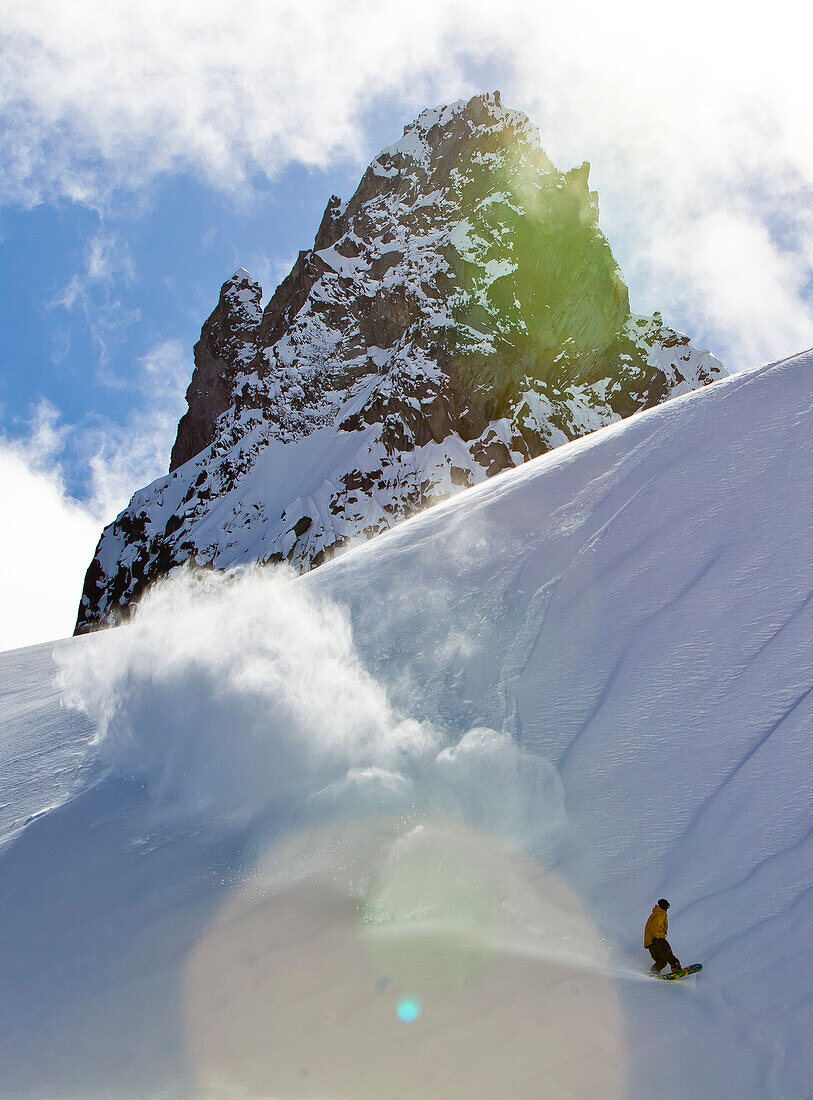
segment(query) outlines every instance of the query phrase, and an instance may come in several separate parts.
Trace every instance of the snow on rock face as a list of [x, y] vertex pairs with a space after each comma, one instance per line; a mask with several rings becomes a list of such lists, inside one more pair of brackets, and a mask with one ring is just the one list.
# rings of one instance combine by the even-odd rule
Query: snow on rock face
[[[0, 1061], [4, 1096], [147, 1096], [540, 1097], [807, 1097], [813, 1072], [809, 946], [813, 932], [813, 540], [813, 451], [810, 447], [813, 352], [742, 374], [592, 434], [451, 499], [299, 578], [284, 570], [178, 574], [151, 589], [136, 620], [122, 629], [0, 655], [0, 944]], [[669, 939], [682, 961], [705, 964], [699, 977], [674, 986], [651, 980], [641, 934], [653, 903], [671, 899]], [[424, 1012], [405, 1026], [398, 1012], [406, 996]]]
[[287, 561], [302, 571], [319, 564], [352, 539], [373, 536], [424, 506], [597, 428], [727, 374], [719, 362], [654, 317], [631, 315], [626, 285], [598, 224], [598, 200], [588, 185], [588, 164], [562, 174], [541, 150], [538, 133], [524, 114], [503, 108], [497, 92], [424, 112], [368, 167], [348, 204], [332, 196], [315, 238], [261, 312], [261, 289], [242, 268], [227, 282], [195, 348], [195, 367], [168, 474], [136, 494], [128, 507], [104, 532], [87, 575], [77, 622], [78, 633], [118, 620], [152, 581], [187, 561], [220, 569], [243, 563]]
[[253, 358], [255, 334], [262, 318], [261, 299], [263, 290], [242, 267], [222, 287], [218, 304], [202, 328], [201, 337], [194, 350], [195, 370], [186, 396], [189, 409], [180, 422], [170, 461], [170, 472], [198, 453], [213, 438], [218, 417], [229, 408], [236, 373]]

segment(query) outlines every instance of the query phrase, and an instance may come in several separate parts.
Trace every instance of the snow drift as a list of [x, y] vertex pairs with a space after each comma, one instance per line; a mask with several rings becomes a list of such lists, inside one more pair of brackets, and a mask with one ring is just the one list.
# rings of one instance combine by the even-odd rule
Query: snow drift
[[[813, 457], [809, 448], [813, 356], [808, 354], [733, 377], [573, 443], [474, 488], [296, 580], [251, 574], [224, 581], [180, 576], [156, 592], [130, 627], [68, 642], [58, 652], [59, 689], [46, 648], [3, 655], [3, 755], [14, 784], [4, 787], [2, 869], [7, 903], [0, 920], [8, 960], [0, 975], [0, 1065], [8, 1094], [427, 1095], [803, 1096], [810, 1090], [812, 810], [813, 626]], [[640, 933], [654, 899], [672, 901], [670, 939], [681, 959], [705, 963], [701, 977], [672, 987], [648, 980]], [[397, 1015], [406, 1002], [419, 1017], [407, 1025]]]

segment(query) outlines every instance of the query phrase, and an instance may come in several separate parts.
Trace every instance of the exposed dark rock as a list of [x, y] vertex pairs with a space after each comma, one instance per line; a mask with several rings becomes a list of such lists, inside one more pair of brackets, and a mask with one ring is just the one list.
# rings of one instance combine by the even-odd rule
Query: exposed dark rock
[[170, 472], [182, 465], [213, 441], [217, 419], [232, 403], [234, 381], [238, 370], [254, 355], [254, 340], [260, 320], [262, 289], [243, 268], [222, 286], [218, 305], [202, 327], [200, 339], [194, 349], [195, 368], [186, 396], [189, 409], [180, 422], [170, 461]]
[[598, 196], [589, 189], [589, 164], [560, 173], [541, 149], [536, 129], [521, 112], [505, 110], [497, 93], [425, 112], [369, 165], [349, 203], [330, 197], [311, 249], [302, 252], [261, 313], [261, 288], [242, 270], [227, 282], [195, 348], [195, 367], [167, 478], [136, 494], [128, 508], [105, 530], [87, 576], [77, 623], [78, 632], [120, 619], [154, 580], [182, 564], [223, 569], [245, 561], [289, 562], [301, 570], [317, 566], [354, 538], [369, 538], [433, 501], [531, 459], [566, 441], [725, 375], [722, 365], [654, 317], [632, 316], [626, 285], [598, 224]]

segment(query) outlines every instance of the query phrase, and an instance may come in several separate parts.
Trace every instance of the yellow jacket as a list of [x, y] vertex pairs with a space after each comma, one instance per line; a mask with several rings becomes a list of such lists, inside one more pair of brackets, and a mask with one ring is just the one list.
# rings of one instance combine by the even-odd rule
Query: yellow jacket
[[668, 930], [668, 919], [666, 911], [656, 904], [646, 923], [644, 941], [644, 947], [648, 948], [654, 938], [666, 938]]

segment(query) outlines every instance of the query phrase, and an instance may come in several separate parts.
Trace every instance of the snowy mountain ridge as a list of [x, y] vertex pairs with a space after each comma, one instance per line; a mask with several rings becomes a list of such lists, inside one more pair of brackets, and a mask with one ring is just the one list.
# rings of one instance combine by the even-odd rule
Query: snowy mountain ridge
[[699, 352], [655, 315], [648, 318], [631, 315], [626, 285], [598, 224], [598, 196], [588, 188], [588, 164], [562, 174], [541, 149], [538, 132], [523, 113], [504, 109], [497, 93], [426, 111], [371, 163], [349, 203], [331, 197], [314, 241], [261, 311], [262, 288], [242, 268], [227, 282], [195, 348], [195, 367], [167, 476], [136, 493], [127, 509], [105, 530], [87, 576], [76, 627], [79, 632], [118, 619], [154, 579], [186, 561], [221, 569], [247, 562], [289, 562], [300, 570], [319, 564], [353, 539], [372, 536], [422, 507], [621, 417], [722, 377], [728, 372], [708, 352]]
[[[813, 452], [809, 446], [813, 352], [743, 373], [598, 431], [454, 497], [306, 574], [176, 575], [153, 588], [133, 622], [113, 631], [0, 655], [0, 870], [6, 891], [0, 914], [0, 1069], [7, 1096], [402, 1096], [420, 1100], [538, 1096], [796, 1098], [809, 1093], [813, 1007], [809, 980], [813, 875], [813, 540]], [[670, 899], [670, 941], [682, 961], [703, 961], [702, 975], [674, 987], [649, 979], [641, 932], [654, 902]], [[404, 1002], [419, 1014], [403, 1023]]]

